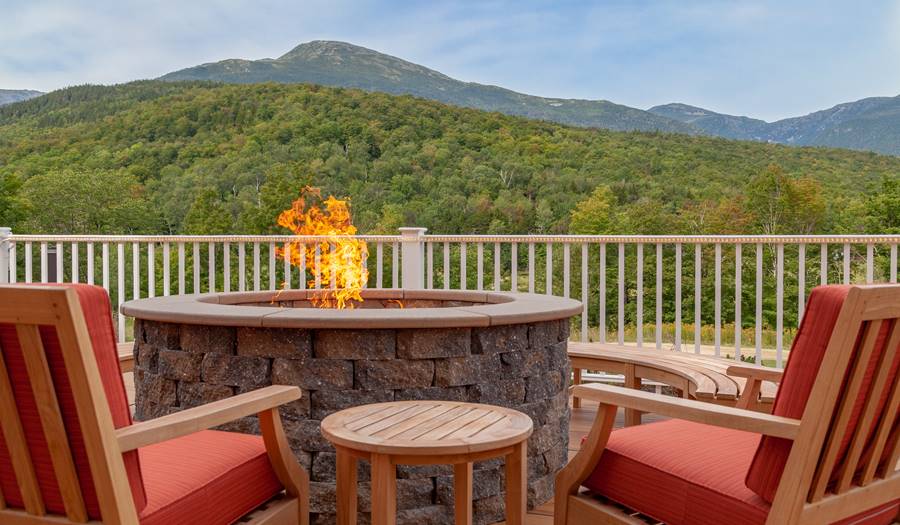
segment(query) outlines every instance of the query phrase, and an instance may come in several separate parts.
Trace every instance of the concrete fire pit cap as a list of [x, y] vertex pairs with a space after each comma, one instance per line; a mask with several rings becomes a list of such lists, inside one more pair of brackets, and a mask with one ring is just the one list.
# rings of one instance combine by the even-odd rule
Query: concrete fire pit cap
[[442, 306], [391, 307], [367, 308], [365, 301], [357, 308], [338, 310], [311, 307], [307, 300], [317, 292], [301, 290], [254, 292], [233, 292], [181, 295], [132, 300], [121, 305], [121, 313], [127, 316], [150, 321], [226, 326], [287, 328], [365, 329], [484, 327], [565, 319], [582, 313], [582, 304], [576, 300], [554, 296], [523, 293], [438, 290], [365, 289], [362, 294], [366, 301], [404, 301], [422, 304], [442, 303]]

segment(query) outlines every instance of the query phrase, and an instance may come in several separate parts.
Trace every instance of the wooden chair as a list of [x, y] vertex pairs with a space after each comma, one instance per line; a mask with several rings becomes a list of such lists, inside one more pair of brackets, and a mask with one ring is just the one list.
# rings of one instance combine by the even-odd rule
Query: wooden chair
[[[0, 285], [0, 508], [0, 523], [14, 525], [84, 523], [125, 524], [229, 524], [243, 517], [242, 522], [260, 524], [308, 524], [308, 477], [288, 447], [277, 407], [301, 397], [296, 387], [272, 386], [145, 422], [132, 423], [117, 357], [108, 296], [102, 288], [84, 285]], [[262, 437], [206, 429], [255, 413], [259, 416]]]
[[[602, 385], [577, 385], [578, 396], [599, 403], [596, 419], [580, 451], [556, 477], [555, 524], [645, 524], [646, 518], [671, 524], [714, 523], [743, 524], [888, 524], [897, 517], [900, 500], [900, 424], [898, 414], [900, 403], [900, 285], [829, 286], [813, 289], [783, 377], [766, 374], [750, 377], [750, 381], [781, 380], [772, 414]], [[618, 406], [668, 416], [670, 420], [611, 431]]]

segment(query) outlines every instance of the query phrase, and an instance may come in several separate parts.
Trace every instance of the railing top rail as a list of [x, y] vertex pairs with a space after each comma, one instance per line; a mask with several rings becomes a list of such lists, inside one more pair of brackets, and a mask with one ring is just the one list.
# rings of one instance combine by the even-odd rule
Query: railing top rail
[[9, 239], [16, 242], [89, 242], [106, 243], [129, 242], [167, 242], [171, 243], [186, 242], [245, 242], [250, 243], [255, 242], [266, 243], [273, 242], [277, 243], [290, 242], [307, 242], [312, 243], [347, 237], [370, 242], [391, 242], [400, 241], [401, 237], [397, 235], [318, 236], [272, 235], [34, 235], [12, 234]]
[[900, 244], [900, 235], [888, 235], [883, 235], [425, 235], [426, 242], [450, 242], [483, 243], [501, 242], [542, 243], [546, 242], [569, 243], [655, 243], [674, 244], [678, 243], [693, 244], [753, 244], [757, 243], [770, 244], [817, 244], [821, 243], [838, 244], [848, 243], [859, 244]]
[[[596, 243], [731, 244], [821, 244], [900, 244], [900, 234], [883, 234], [879, 235], [424, 235], [424, 242], [479, 243], [511, 242], [524, 243]], [[313, 243], [341, 237], [350, 237], [370, 242], [399, 242], [403, 238], [398, 235], [314, 236], [272, 235], [47, 235], [13, 234], [6, 238], [15, 242], [160, 242], [244, 242], [279, 243], [296, 241]]]

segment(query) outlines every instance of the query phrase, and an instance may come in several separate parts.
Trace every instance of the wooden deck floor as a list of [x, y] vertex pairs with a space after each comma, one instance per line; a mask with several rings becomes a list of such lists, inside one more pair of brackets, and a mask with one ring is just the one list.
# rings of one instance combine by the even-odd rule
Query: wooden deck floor
[[[582, 440], [588, 433], [596, 412], [596, 405], [584, 400], [582, 408], [572, 409], [572, 414], [569, 433], [569, 457], [573, 456], [577, 451]], [[525, 525], [551, 525], [553, 520], [553, 505], [552, 500], [532, 510], [528, 515]], [[133, 410], [134, 388], [133, 373], [125, 373], [123, 376], [130, 405]], [[620, 428], [624, 423], [623, 411], [621, 409], [617, 415], [615, 427]], [[644, 416], [643, 422], [649, 422], [660, 418], [649, 414]], [[502, 522], [496, 525], [503, 525]]]

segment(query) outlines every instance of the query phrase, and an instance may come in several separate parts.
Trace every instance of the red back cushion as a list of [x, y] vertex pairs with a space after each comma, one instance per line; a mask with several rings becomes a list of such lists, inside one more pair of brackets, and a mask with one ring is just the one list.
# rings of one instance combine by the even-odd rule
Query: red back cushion
[[[19, 414], [46, 508], [53, 513], [64, 514], [65, 510], [55, 475], [14, 325], [0, 324], [0, 350], [8, 370]], [[82, 308], [114, 425], [117, 429], [132, 424], [121, 371], [119, 366], [116, 341], [112, 323], [109, 297], [102, 287], [75, 284], [66, 286], [75, 289]], [[98, 502], [71, 389], [55, 329], [49, 326], [40, 326], [40, 332], [73, 456], [88, 514], [93, 519], [101, 519]], [[24, 507], [4, 438], [0, 440], [0, 489], [10, 507]], [[125, 467], [138, 511], [146, 505], [137, 451], [124, 454]]]
[[[781, 384], [773, 406], [773, 414], [798, 419], [802, 417], [842, 306], [850, 290], [850, 286], [831, 285], [814, 288], [811, 292], [803, 320], [794, 341]], [[761, 440], [746, 477], [747, 486], [767, 501], [772, 502], [790, 453], [792, 442], [784, 439], [764, 436]], [[837, 466], [842, 461], [856, 427], [878, 363], [885, 351], [887, 336], [891, 323], [885, 321], [879, 330], [871, 360], [866, 365], [866, 372], [847, 427], [842, 437]], [[893, 381], [900, 366], [900, 353], [891, 365], [888, 384]], [[882, 412], [887, 396], [887, 389], [879, 400], [878, 413]], [[854, 347], [854, 352], [860, 351], [861, 332]], [[879, 418], [875, 417], [873, 430]]]

